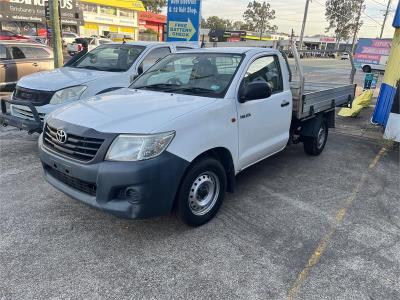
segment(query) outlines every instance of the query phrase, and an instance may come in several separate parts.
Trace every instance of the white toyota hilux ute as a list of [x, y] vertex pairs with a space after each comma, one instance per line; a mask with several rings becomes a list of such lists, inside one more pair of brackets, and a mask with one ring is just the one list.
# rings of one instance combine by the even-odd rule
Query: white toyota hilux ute
[[[161, 58], [178, 51], [195, 48], [195, 44], [189, 43], [128, 42], [130, 43], [112, 43], [104, 44], [92, 50], [68, 66], [46, 72], [40, 72], [22, 78], [17, 84], [16, 89], [10, 99], [3, 99], [1, 105], [0, 124], [12, 126], [30, 132], [42, 132], [44, 119], [50, 112], [74, 101], [129, 86], [137, 76], [145, 71]], [[10, 103], [10, 111], [7, 112], [5, 101]]]
[[334, 111], [336, 106], [349, 104], [354, 97], [355, 85], [312, 84], [290, 81], [291, 75], [284, 56], [278, 50], [251, 48], [216, 48], [187, 51], [170, 55], [157, 63], [141, 76], [129, 87], [77, 102], [54, 112], [47, 118], [42, 135], [39, 139], [39, 150], [46, 180], [64, 193], [87, 204], [125, 218], [145, 218], [165, 214], [176, 208], [181, 219], [192, 227], [202, 225], [214, 217], [222, 203], [225, 191], [234, 191], [235, 175], [250, 166], [284, 149], [289, 142], [303, 142], [305, 150], [309, 155], [318, 155], [324, 150], [328, 135], [328, 128], [334, 126]]

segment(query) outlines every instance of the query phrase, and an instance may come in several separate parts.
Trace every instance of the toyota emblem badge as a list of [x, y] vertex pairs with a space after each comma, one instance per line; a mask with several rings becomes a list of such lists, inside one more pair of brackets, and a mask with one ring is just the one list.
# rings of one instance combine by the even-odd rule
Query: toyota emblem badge
[[61, 129], [58, 129], [56, 134], [56, 138], [59, 143], [63, 144], [67, 142], [67, 135], [65, 131]]

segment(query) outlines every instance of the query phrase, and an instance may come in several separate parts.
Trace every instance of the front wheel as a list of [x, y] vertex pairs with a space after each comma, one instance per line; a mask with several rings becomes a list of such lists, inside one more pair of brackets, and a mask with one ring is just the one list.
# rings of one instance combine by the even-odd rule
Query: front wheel
[[322, 122], [317, 135], [316, 137], [303, 137], [304, 151], [308, 154], [313, 156], [317, 156], [321, 154], [324, 149], [327, 142], [328, 136], [328, 127], [326, 123], [327, 122]]
[[206, 158], [192, 165], [182, 182], [178, 195], [178, 213], [181, 220], [188, 225], [195, 227], [203, 225], [212, 219], [218, 211], [223, 201], [226, 189], [226, 174], [224, 169], [220, 162], [212, 158]]

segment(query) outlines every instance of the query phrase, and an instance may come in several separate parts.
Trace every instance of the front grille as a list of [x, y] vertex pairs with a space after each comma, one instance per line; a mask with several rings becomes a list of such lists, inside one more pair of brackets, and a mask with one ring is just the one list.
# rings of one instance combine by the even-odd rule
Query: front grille
[[28, 101], [32, 103], [36, 106], [39, 106], [48, 104], [53, 96], [55, 92], [49, 91], [43, 91], [30, 89], [19, 87], [17, 86], [14, 93], [13, 99], [15, 100], [19, 100]]
[[96, 192], [97, 188], [95, 183], [92, 183], [81, 180], [67, 175], [59, 171], [48, 166], [46, 166], [46, 169], [49, 174], [56, 179], [67, 185], [72, 188], [92, 196], [96, 196]]
[[[25, 109], [20, 107], [16, 107], [14, 106], [13, 108], [14, 112], [22, 117], [23, 117], [30, 120], [35, 120], [32, 112], [29, 108]], [[45, 118], [45, 114], [43, 113], [38, 113], [40, 120], [43, 122]]]
[[97, 153], [104, 141], [104, 139], [100, 139], [94, 138], [84, 137], [67, 133], [67, 138], [65, 143], [62, 143], [57, 140], [57, 129], [50, 126], [46, 124], [45, 129], [43, 136], [43, 142], [46, 147], [55, 152], [68, 157], [84, 162], [88, 162], [95, 158]]

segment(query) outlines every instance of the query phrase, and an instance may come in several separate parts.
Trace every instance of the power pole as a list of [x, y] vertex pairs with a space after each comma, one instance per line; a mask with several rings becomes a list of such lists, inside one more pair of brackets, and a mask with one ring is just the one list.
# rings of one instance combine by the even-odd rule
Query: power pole
[[355, 51], [356, 41], [359, 29], [360, 29], [360, 21], [363, 8], [365, 0], [360, 0], [360, 7], [358, 13], [356, 22], [356, 26], [354, 30], [354, 34], [352, 44], [352, 53], [353, 55]]
[[300, 51], [303, 47], [303, 42], [305, 30], [306, 23], [308, 14], [309, 4], [309, 2], [312, 0], [306, 0], [306, 2], [304, 14], [302, 28], [300, 38], [299, 50], [300, 48]]
[[382, 39], [383, 34], [385, 27], [388, 15], [389, 15], [390, 6], [391, 4], [391, 0], [388, 0], [388, 3], [386, 11], [384, 15], [384, 20], [382, 26], [380, 35], [380, 39]]
[[57, 68], [61, 67], [63, 64], [63, 52], [62, 45], [61, 30], [60, 11], [59, 0], [48, 0], [49, 6], [50, 18], [52, 43], [54, 55], [54, 67]]

